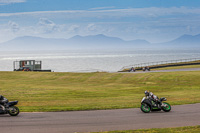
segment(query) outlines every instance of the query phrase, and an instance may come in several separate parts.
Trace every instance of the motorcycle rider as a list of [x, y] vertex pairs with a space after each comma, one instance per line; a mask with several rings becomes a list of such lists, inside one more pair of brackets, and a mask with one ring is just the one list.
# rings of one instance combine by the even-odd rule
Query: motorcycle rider
[[0, 112], [5, 110], [5, 106], [8, 101], [4, 96], [0, 95]]
[[151, 92], [150, 92], [146, 90], [145, 92], [145, 96], [146, 96], [148, 100], [150, 98], [151, 99], [157, 104], [158, 108], [161, 108], [161, 102], [158, 97]]

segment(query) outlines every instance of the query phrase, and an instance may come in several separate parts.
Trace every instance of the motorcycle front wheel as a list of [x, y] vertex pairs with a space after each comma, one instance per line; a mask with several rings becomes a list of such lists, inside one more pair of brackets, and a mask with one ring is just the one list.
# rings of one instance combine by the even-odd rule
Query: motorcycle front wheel
[[19, 113], [19, 108], [15, 106], [9, 107], [9, 110], [8, 111], [9, 115], [13, 116], [17, 116]]
[[171, 110], [171, 105], [168, 103], [163, 103], [164, 105], [162, 108], [163, 111], [168, 112]]
[[149, 113], [151, 110], [150, 106], [144, 103], [142, 103], [140, 108], [142, 112], [147, 113]]

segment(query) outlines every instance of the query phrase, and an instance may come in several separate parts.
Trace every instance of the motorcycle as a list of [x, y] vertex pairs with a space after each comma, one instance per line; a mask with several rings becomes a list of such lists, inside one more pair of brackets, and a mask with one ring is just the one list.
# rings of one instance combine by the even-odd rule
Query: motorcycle
[[0, 114], [9, 114], [11, 116], [17, 116], [19, 113], [20, 112], [18, 107], [14, 106], [17, 105], [18, 101], [13, 101], [5, 103], [4, 107], [3, 105], [0, 105]]
[[141, 111], [145, 113], [149, 113], [151, 111], [159, 111], [164, 110], [162, 111], [169, 112], [171, 109], [171, 105], [168, 103], [162, 101], [164, 101], [168, 100], [164, 97], [160, 98], [161, 106], [162, 107], [157, 106], [159, 105], [157, 104], [152, 100], [154, 99], [143, 97], [143, 99], [141, 101], [141, 108], [140, 106]]
[[146, 71], [150, 71], [150, 68], [148, 67], [143, 67], [142, 70], [144, 71], [148, 70]]

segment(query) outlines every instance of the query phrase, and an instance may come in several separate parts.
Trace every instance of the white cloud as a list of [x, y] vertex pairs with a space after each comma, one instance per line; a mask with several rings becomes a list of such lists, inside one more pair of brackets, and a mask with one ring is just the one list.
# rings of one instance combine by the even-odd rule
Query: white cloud
[[92, 23], [87, 25], [87, 30], [89, 31], [93, 31], [97, 30], [97, 26], [94, 24]]
[[4, 24], [0, 25], [0, 43], [3, 42], [13, 39], [18, 36], [19, 30], [20, 32], [18, 24], [14, 22], [10, 21], [6, 24]]
[[200, 14], [200, 9], [198, 8], [189, 8], [183, 7], [179, 8], [175, 7], [167, 8], [163, 8], [151, 7], [149, 8], [139, 8], [121, 9], [117, 9], [99, 10], [73, 10], [55, 11], [41, 11], [29, 12], [11, 13], [0, 13], [0, 17], [19, 16], [34, 15], [32, 16], [39, 15], [37, 16], [44, 15], [48, 16], [60, 17], [62, 16], [68, 18], [77, 18], [84, 17], [105, 18], [110, 17], [128, 17], [132, 16], [141, 17], [155, 17], [167, 15], [186, 14]]
[[38, 28], [44, 33], [51, 33], [58, 30], [58, 26], [52, 21], [46, 18], [40, 18], [39, 22], [38, 23]]
[[99, 7], [89, 9], [91, 10], [97, 10], [108, 9], [112, 9], [116, 7], [112, 6], [109, 6], [111, 7]]
[[27, 1], [25, 0], [0, 0], [0, 5], [3, 5], [15, 3], [22, 3]]
[[54, 26], [55, 25], [53, 21], [49, 20], [46, 18], [40, 18], [39, 23], [38, 24], [43, 26], [47, 25]]
[[78, 32], [78, 31], [80, 27], [79, 25], [72, 25], [68, 28], [68, 32], [74, 32], [72, 33], [76, 32], [74, 33]]
[[9, 20], [8, 25], [12, 32], [13, 30], [14, 33], [19, 31], [19, 29], [20, 29], [18, 24], [14, 22], [10, 21]]

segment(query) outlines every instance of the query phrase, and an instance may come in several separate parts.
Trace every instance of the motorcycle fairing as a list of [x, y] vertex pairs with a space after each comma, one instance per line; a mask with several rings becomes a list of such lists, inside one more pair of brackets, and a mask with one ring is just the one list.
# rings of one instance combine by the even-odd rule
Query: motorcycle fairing
[[164, 97], [160, 98], [160, 101], [164, 101], [168, 100]]
[[145, 103], [150, 106], [151, 110], [152, 108], [152, 104], [150, 100], [146, 99], [145, 99], [141, 102], [144, 103]]
[[15, 105], [19, 102], [17, 101], [10, 101], [12, 102], [8, 102], [7, 105], [10, 107]]

